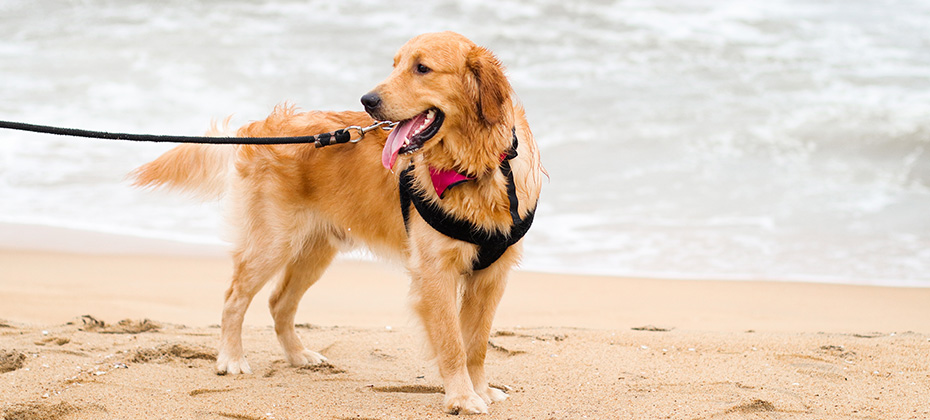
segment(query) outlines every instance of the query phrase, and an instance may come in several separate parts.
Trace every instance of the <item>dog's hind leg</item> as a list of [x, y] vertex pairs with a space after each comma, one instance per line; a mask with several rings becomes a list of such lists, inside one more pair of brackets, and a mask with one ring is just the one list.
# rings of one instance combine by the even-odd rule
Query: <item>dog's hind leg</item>
[[294, 366], [314, 365], [327, 361], [325, 357], [304, 347], [297, 334], [294, 323], [296, 313], [300, 300], [307, 290], [311, 286], [319, 279], [336, 254], [337, 250], [326, 237], [309, 238], [299, 253], [287, 265], [284, 275], [270, 297], [269, 306], [275, 322], [275, 331], [289, 363]]
[[507, 274], [512, 264], [509, 260], [503, 258], [492, 266], [480, 271], [475, 272], [465, 278], [463, 289], [460, 318], [462, 332], [467, 358], [467, 367], [475, 392], [488, 404], [506, 399], [508, 395], [499, 389], [489, 387], [485, 371], [485, 360], [490, 332], [494, 315], [497, 307], [504, 292]]
[[252, 373], [251, 369], [244, 356], [241, 337], [243, 320], [246, 311], [254, 296], [268, 280], [280, 271], [283, 262], [281, 257], [284, 253], [271, 246], [260, 246], [263, 244], [253, 244], [246, 249], [234, 253], [234, 272], [230, 288], [226, 291], [221, 328], [221, 339], [215, 372], [220, 375], [241, 373], [248, 374]]

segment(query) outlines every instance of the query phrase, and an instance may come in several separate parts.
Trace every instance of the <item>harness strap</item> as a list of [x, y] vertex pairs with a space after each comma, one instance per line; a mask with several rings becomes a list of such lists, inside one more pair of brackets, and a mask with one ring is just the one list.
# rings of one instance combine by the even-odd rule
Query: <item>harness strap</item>
[[513, 224], [516, 225], [519, 223], [520, 219], [518, 211], [519, 204], [516, 192], [516, 187], [511, 166], [509, 160], [506, 160], [499, 165], [502, 172], [508, 179], [507, 188], [509, 204], [509, 208]]
[[500, 168], [507, 179], [507, 189], [510, 213], [513, 223], [509, 232], [503, 233], [485, 231], [469, 221], [460, 219], [444, 211], [436, 204], [428, 200], [414, 188], [413, 165], [411, 165], [400, 174], [399, 185], [400, 204], [405, 226], [409, 232], [410, 205], [412, 204], [422, 218], [435, 230], [451, 238], [479, 246], [477, 258], [472, 267], [474, 271], [485, 269], [498, 260], [508, 248], [520, 240], [527, 233], [533, 222], [535, 209], [530, 210], [526, 217], [521, 218], [518, 211], [519, 203], [516, 193], [516, 186], [509, 160], [517, 156], [517, 139], [514, 128], [513, 147], [503, 158]]

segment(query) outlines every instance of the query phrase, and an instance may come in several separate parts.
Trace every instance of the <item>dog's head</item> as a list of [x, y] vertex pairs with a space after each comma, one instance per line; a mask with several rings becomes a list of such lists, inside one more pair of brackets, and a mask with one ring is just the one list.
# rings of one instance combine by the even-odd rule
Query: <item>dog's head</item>
[[504, 144], [483, 144], [490, 134], [508, 133], [512, 124], [511, 89], [499, 60], [488, 50], [475, 44], [464, 36], [450, 32], [422, 34], [407, 42], [394, 56], [394, 70], [383, 82], [361, 99], [366, 110], [374, 119], [400, 122], [389, 136], [383, 151], [382, 162], [388, 169], [392, 168], [398, 156], [444, 147], [453, 155], [489, 155], [492, 160], [509, 144], [509, 135], [505, 135]]

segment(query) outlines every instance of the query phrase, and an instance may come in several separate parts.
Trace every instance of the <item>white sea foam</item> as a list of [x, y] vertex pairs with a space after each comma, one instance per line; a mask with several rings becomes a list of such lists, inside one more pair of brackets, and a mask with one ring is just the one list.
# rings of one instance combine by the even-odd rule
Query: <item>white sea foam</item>
[[[274, 104], [288, 100], [308, 109], [361, 109], [357, 99], [388, 74], [395, 49], [417, 32], [452, 29], [493, 49], [508, 66], [510, 79], [523, 100], [550, 173], [534, 228], [526, 238], [526, 269], [662, 277], [792, 280], [930, 286], [930, 86], [930, 5], [918, 2], [687, 1], [655, 2], [489, 0], [414, 2], [276, 0], [259, 4], [171, 0], [166, 2], [86, 2], [9, 0], [0, 4], [0, 118], [95, 129], [173, 134], [200, 134], [212, 119], [234, 114], [234, 124], [264, 117]], [[222, 224], [218, 208], [171, 195], [132, 190], [122, 181], [126, 172], [164, 151], [168, 146], [69, 139], [0, 131], [0, 221], [44, 224], [216, 244]]]

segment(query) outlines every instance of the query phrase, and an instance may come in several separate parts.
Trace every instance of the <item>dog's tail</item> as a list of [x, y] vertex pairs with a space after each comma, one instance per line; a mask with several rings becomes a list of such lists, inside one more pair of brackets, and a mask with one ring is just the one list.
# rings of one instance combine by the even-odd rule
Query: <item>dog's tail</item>
[[[133, 170], [128, 176], [134, 186], [144, 188], [165, 188], [185, 192], [204, 199], [219, 199], [226, 189], [227, 177], [236, 154], [236, 145], [183, 144], [166, 152], [156, 159]], [[215, 123], [207, 133], [208, 136], [228, 136], [228, 117], [220, 129]]]

